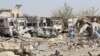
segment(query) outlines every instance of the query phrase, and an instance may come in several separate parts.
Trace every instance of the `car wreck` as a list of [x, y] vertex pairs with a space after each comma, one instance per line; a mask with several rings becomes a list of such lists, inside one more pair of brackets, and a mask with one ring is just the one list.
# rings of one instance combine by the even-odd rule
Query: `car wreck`
[[0, 35], [3, 36], [13, 36], [11, 37], [17, 36], [21, 36], [22, 35], [29, 30], [26, 26], [26, 19], [24, 18], [1, 18], [0, 21], [0, 32], [1, 34]]
[[[53, 28], [53, 22], [50, 18], [42, 17], [38, 17], [40, 18], [36, 18], [28, 19], [28, 23], [26, 24], [28, 24], [28, 28], [30, 28], [29, 32], [31, 35], [31, 37], [41, 36], [42, 37], [54, 37], [58, 35], [58, 34], [57, 30]], [[29, 25], [29, 23], [30, 23], [30, 24]]]

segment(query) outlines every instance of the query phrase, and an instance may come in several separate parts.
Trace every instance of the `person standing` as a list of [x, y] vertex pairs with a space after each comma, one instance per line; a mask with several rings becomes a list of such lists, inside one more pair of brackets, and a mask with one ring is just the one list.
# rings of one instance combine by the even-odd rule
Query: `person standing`
[[68, 31], [69, 36], [71, 39], [75, 37], [75, 29], [72, 25], [71, 27]]

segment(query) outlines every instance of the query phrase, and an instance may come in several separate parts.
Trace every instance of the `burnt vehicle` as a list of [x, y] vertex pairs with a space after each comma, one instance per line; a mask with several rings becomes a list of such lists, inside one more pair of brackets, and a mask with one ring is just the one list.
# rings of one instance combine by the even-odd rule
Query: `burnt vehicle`
[[37, 31], [38, 27], [37, 22], [38, 22], [37, 17], [28, 16], [26, 19], [27, 19], [27, 27], [31, 30], [27, 31], [30, 33], [31, 37], [37, 36], [38, 30]]
[[55, 29], [47, 27], [43, 28], [38, 28], [38, 36], [46, 37], [53, 38], [51, 37], [56, 37], [58, 35], [58, 31], [55, 30]]
[[39, 25], [38, 30], [38, 36], [49, 37], [56, 37], [58, 35], [58, 31], [54, 28], [53, 27], [53, 20], [52, 22], [51, 18], [43, 17], [41, 18], [40, 19], [38, 23], [39, 24], [38, 27]]
[[11, 37], [17, 36], [21, 36], [22, 35], [29, 30], [30, 30], [30, 29], [26, 27], [26, 19], [24, 18], [0, 18], [0, 32], [1, 34], [0, 35], [3, 36], [11, 36], [9, 37], [13, 36]]
[[[39, 20], [33, 19], [29, 19], [28, 22], [29, 22], [28, 25], [31, 30], [29, 32], [33, 38], [35, 36], [48, 37], [53, 37], [57, 36], [58, 32], [53, 28], [53, 23], [50, 18], [42, 17], [40, 18], [36, 18]], [[33, 21], [32, 22], [32, 20], [33, 20]]]
[[12, 36], [12, 31], [14, 24], [13, 25], [14, 20], [11, 19], [13, 18], [2, 18], [4, 17], [0, 18], [0, 35], [3, 36], [5, 35]]
[[36, 37], [38, 32], [38, 29], [34, 27], [29, 27], [30, 29], [28, 32], [30, 33], [31, 37]]

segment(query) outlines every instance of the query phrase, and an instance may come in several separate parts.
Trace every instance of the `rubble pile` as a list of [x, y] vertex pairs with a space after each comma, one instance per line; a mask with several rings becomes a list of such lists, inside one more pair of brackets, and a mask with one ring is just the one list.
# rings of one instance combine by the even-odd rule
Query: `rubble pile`
[[66, 45], [67, 44], [63, 41], [55, 41], [53, 42], [48, 42], [48, 49], [53, 50], [56, 48], [60, 49], [65, 47], [67, 50]]
[[[0, 42], [0, 56], [20, 56], [25, 52], [30, 52], [30, 51], [32, 48], [31, 44], [29, 47], [27, 44], [25, 49], [25, 45], [24, 45], [21, 40], [13, 38], [11, 38], [7, 40], [6, 38], [6, 41], [4, 41]], [[23, 45], [22, 47], [22, 43]]]
[[14, 52], [8, 51], [4, 51], [6, 52], [0, 52], [0, 56], [18, 56], [20, 55], [15, 55]]
[[13, 40], [11, 38], [10, 40], [2, 42], [0, 42], [0, 52], [6, 50], [10, 51], [11, 49], [11, 51], [18, 50], [16, 51], [20, 50], [20, 42], [15, 40], [11, 41]]
[[24, 41], [20, 39], [15, 38], [12, 38], [8, 39], [3, 40], [5, 41], [0, 41], [0, 56], [90, 56], [90, 55], [94, 56], [98, 56], [100, 53], [100, 43], [99, 39], [90, 40], [82, 39], [81, 38], [72, 40], [71, 41], [67, 43], [62, 39], [54, 38], [55, 39], [51, 39], [35, 38], [27, 39], [27, 41]]
[[83, 39], [79, 39], [75, 41], [70, 41], [68, 44], [68, 45], [70, 48], [71, 49], [75, 49], [88, 48], [94, 48], [95, 46], [95, 48], [100, 46], [100, 41], [97, 39], [91, 40]]

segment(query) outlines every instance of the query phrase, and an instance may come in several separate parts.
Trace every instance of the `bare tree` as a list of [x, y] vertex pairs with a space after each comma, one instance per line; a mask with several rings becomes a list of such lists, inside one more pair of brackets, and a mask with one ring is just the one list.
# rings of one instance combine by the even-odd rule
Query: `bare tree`
[[94, 7], [90, 7], [92, 8], [86, 9], [84, 10], [79, 13], [81, 16], [98, 16], [99, 14], [99, 9]]
[[72, 15], [72, 8], [66, 3], [65, 2], [63, 7], [52, 11], [52, 17], [57, 17], [70, 18]]

